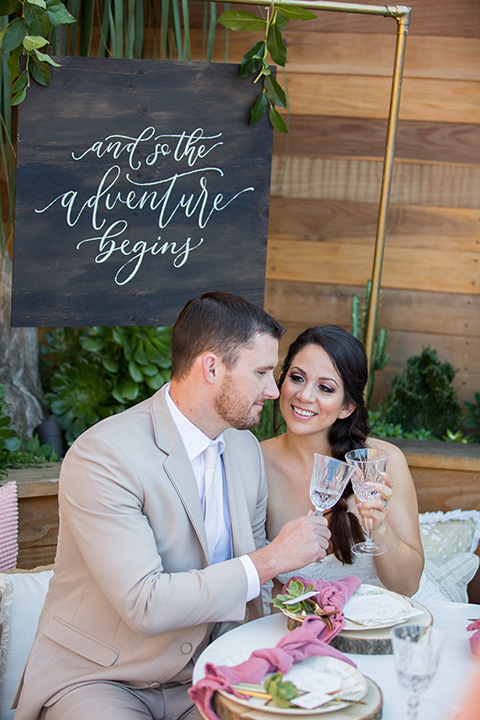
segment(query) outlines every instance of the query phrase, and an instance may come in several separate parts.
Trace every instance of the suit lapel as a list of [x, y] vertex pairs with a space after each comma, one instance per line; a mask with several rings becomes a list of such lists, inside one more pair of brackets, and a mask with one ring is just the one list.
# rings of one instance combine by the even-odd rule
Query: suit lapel
[[152, 417], [156, 442], [158, 446], [166, 455], [163, 466], [166, 473], [177, 493], [200, 541], [207, 563], [208, 561], [208, 550], [202, 509], [195, 477], [187, 454], [167, 406], [165, 399], [166, 386], [163, 386], [152, 398]]

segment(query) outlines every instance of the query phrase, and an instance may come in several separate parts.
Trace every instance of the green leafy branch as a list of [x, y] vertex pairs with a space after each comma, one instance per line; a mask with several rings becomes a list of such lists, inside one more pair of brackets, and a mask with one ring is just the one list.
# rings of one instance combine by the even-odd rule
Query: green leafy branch
[[[49, 36], [51, 29], [60, 25], [77, 22], [60, 0], [0, 0], [0, 15], [16, 15], [0, 32], [0, 47], [3, 53], [10, 53], [8, 61], [10, 76], [12, 98], [11, 105], [18, 105], [24, 100], [32, 79], [41, 85], [48, 86], [50, 82], [50, 66], [61, 67], [48, 54], [40, 50], [49, 44]], [[25, 69], [20, 73], [20, 59], [21, 55], [26, 55]]]
[[272, 6], [268, 10], [267, 18], [263, 19], [248, 11], [227, 11], [221, 14], [217, 21], [227, 28], [236, 31], [249, 31], [253, 32], [264, 31], [265, 39], [256, 43], [252, 47], [243, 57], [240, 64], [239, 77], [255, 76], [254, 84], [263, 79], [263, 89], [251, 111], [250, 125], [257, 123], [264, 115], [269, 107], [269, 118], [273, 127], [282, 133], [288, 133], [288, 128], [282, 116], [275, 106], [287, 108], [287, 101], [285, 92], [273, 75], [268, 60], [268, 53], [274, 63], [284, 67], [287, 59], [287, 50], [282, 37], [282, 32], [286, 27], [290, 19], [298, 19], [304, 21], [316, 18], [314, 13], [303, 8], [295, 8], [278, 3], [272, 2]]

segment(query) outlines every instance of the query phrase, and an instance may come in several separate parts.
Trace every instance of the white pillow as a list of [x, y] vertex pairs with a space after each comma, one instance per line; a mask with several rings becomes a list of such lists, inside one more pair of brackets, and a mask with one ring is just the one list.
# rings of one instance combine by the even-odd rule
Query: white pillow
[[475, 552], [480, 540], [480, 511], [475, 510], [465, 511], [459, 509], [446, 512], [427, 512], [419, 514], [420, 531], [425, 554], [429, 557], [445, 557], [462, 552]]
[[443, 600], [455, 602], [468, 602], [467, 585], [473, 578], [479, 566], [480, 558], [474, 554], [480, 539], [480, 512], [476, 510], [468, 511], [454, 510], [446, 512], [428, 512], [419, 514], [420, 531], [425, 557], [425, 565], [420, 584], [419, 591], [412, 597], [428, 605], [428, 600]]
[[12, 703], [34, 640], [40, 614], [43, 607], [48, 585], [53, 573], [52, 569], [45, 570], [4, 573], [0, 572], [0, 618], [1, 628], [0, 651], [0, 720], [11, 720], [14, 716], [14, 710], [9, 709]]

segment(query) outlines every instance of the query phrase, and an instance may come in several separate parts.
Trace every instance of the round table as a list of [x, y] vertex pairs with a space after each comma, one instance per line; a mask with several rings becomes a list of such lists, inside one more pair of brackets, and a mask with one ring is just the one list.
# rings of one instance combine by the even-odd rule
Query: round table
[[[476, 663], [471, 653], [469, 641], [470, 633], [465, 630], [470, 620], [480, 618], [480, 605], [442, 602], [433, 602], [427, 607], [432, 612], [434, 625], [444, 630], [447, 636], [439, 666], [431, 686], [421, 695], [419, 717], [423, 720], [453, 720], [461, 705], [462, 699], [474, 676]], [[194, 668], [193, 679], [194, 683], [203, 677], [206, 662], [220, 665], [227, 659], [235, 655], [273, 646], [288, 632], [285, 615], [278, 613], [242, 625], [219, 637], [202, 652]], [[397, 681], [392, 655], [349, 655], [361, 672], [372, 679], [381, 688], [383, 695], [383, 720], [406, 720], [406, 698]]]

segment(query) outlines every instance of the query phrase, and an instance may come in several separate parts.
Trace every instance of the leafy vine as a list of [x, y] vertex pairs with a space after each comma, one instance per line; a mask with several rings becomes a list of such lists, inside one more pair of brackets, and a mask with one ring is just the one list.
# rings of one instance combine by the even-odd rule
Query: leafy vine
[[[8, 64], [10, 75], [12, 97], [11, 104], [18, 105], [25, 99], [27, 90], [32, 79], [41, 85], [48, 86], [50, 82], [50, 66], [59, 67], [57, 63], [46, 53], [39, 50], [49, 43], [49, 34], [51, 29], [59, 25], [76, 22], [75, 18], [71, 15], [61, 0], [0, 0], [0, 15], [9, 16], [21, 12], [10, 22], [3, 27], [0, 33], [0, 47], [3, 53], [10, 53]], [[25, 69], [20, 73], [20, 58], [22, 54], [26, 55]]]
[[290, 19], [309, 20], [318, 17], [312, 12], [303, 8], [297, 8], [274, 2], [268, 9], [266, 20], [248, 11], [227, 11], [221, 14], [217, 21], [227, 28], [236, 31], [249, 31], [253, 32], [264, 31], [265, 39], [256, 43], [252, 47], [243, 57], [240, 64], [239, 77], [245, 77], [256, 74], [254, 84], [263, 78], [263, 87], [254, 106], [251, 111], [250, 125], [257, 123], [264, 115], [269, 107], [269, 118], [273, 127], [282, 133], [288, 133], [288, 128], [286, 123], [276, 106], [287, 108], [287, 101], [285, 92], [274, 76], [267, 59], [269, 54], [272, 61], [276, 64], [284, 67], [287, 59], [287, 50], [281, 33], [286, 27]]

